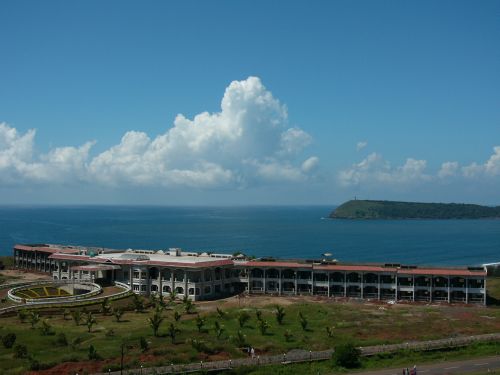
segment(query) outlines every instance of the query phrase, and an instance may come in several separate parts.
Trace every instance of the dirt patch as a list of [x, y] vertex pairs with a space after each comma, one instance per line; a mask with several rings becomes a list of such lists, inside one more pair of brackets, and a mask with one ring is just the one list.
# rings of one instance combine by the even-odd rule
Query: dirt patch
[[7, 285], [10, 283], [16, 283], [28, 281], [49, 280], [53, 280], [49, 274], [20, 270], [14, 270], [8, 269], [10, 270], [4, 270], [0, 271], [0, 275], [8, 279], [13, 279], [8, 281], [3, 285]]

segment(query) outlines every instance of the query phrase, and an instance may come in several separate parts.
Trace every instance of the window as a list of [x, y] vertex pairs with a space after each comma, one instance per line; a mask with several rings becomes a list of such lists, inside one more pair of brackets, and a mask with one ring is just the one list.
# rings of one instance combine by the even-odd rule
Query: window
[[197, 296], [200, 295], [200, 288], [195, 288], [195, 293]]
[[158, 286], [156, 285], [151, 285], [150, 291], [151, 290], [153, 292], [159, 291], [158, 290]]
[[194, 288], [189, 288], [189, 295], [194, 295]]
[[184, 294], [184, 289], [181, 287], [176, 287], [176, 293], [180, 294]]
[[133, 276], [135, 279], [139, 279], [140, 277], [140, 275], [139, 271], [134, 271], [133, 274]]
[[135, 284], [133, 286], [133, 290], [135, 291], [139, 291], [139, 285]]
[[171, 291], [171, 290], [170, 286], [163, 286], [163, 292], [170, 293]]
[[141, 291], [144, 292], [146, 291], [146, 285], [141, 285]]
[[204, 294], [211, 294], [211, 287], [209, 286], [205, 286], [204, 289]]

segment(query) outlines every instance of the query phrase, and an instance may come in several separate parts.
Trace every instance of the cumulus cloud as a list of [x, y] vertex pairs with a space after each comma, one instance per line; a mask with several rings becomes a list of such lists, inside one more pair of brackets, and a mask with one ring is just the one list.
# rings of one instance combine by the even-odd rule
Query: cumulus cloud
[[398, 184], [398, 185], [418, 182], [427, 180], [431, 177], [425, 173], [426, 165], [426, 160], [417, 160], [409, 157], [403, 165], [394, 167], [378, 153], [372, 153], [360, 162], [351, 166], [352, 167], [339, 172], [338, 178], [341, 185], [348, 187], [362, 184], [375, 185], [382, 185], [387, 184], [393, 185]]
[[356, 147], [356, 151], [360, 151], [365, 148], [368, 144], [369, 143], [365, 141], [361, 141], [357, 143]]
[[438, 176], [439, 178], [444, 179], [450, 177], [456, 176], [457, 173], [459, 169], [459, 163], [457, 162], [443, 162], [440, 169], [438, 172]]
[[14, 128], [4, 123], [0, 125], [0, 183], [7, 183], [28, 180], [48, 183], [53, 182], [82, 181], [114, 186], [130, 185], [151, 186], [193, 186], [198, 187], [245, 186], [266, 181], [304, 181], [319, 162], [316, 156], [302, 157], [303, 150], [312, 142], [311, 136], [297, 127], [287, 127], [287, 109], [264, 86], [258, 77], [250, 77], [245, 80], [232, 82], [226, 89], [222, 99], [220, 111], [213, 113], [203, 112], [190, 119], [180, 114], [176, 116], [172, 127], [164, 133], [152, 138], [140, 131], [130, 131], [125, 133], [118, 144], [93, 157], [89, 156], [94, 142], [88, 142], [79, 147], [63, 147], [54, 149], [43, 155], [34, 155], [34, 129], [21, 136]]

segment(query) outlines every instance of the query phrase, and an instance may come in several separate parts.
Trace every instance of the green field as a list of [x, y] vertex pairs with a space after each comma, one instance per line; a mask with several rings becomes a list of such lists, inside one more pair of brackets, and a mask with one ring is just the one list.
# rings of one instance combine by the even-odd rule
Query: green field
[[[147, 319], [155, 315], [152, 306], [142, 312], [133, 312], [132, 298], [110, 303], [115, 307], [120, 306], [129, 310], [124, 314], [122, 322], [116, 322], [113, 316], [99, 313], [100, 306], [86, 307], [94, 312], [95, 324], [89, 329], [83, 322], [77, 326], [69, 315], [65, 320], [60, 311], [48, 311], [32, 329], [29, 316], [23, 324], [16, 316], [0, 318], [0, 336], [15, 332], [17, 338], [15, 342], [26, 345], [29, 355], [45, 368], [59, 363], [80, 361], [81, 363], [61, 365], [57, 368], [82, 373], [117, 367], [122, 341], [127, 345], [125, 361], [127, 367], [147, 366], [233, 358], [245, 356], [242, 346], [252, 345], [260, 355], [283, 353], [293, 349], [320, 350], [333, 347], [338, 343], [350, 341], [358, 345], [368, 345], [432, 339], [454, 336], [496, 332], [500, 332], [500, 308], [403, 305], [394, 306], [353, 303], [336, 303], [326, 300], [261, 297], [251, 297], [240, 300], [233, 298], [224, 301], [195, 303], [196, 313], [186, 314], [184, 304], [178, 301], [161, 312], [164, 319], [159, 328], [158, 337], [154, 337]], [[0, 373], [11, 374], [23, 373], [35, 362], [26, 358], [15, 358], [12, 349], [6, 349], [0, 343]], [[276, 303], [283, 304], [285, 315], [282, 326], [276, 321]], [[249, 314], [250, 319], [240, 328], [237, 316], [243, 312]], [[100, 359], [89, 361], [88, 354], [90, 344], [95, 348]], [[171, 323], [179, 330], [173, 343], [168, 330]], [[206, 322], [199, 333], [196, 323], [198, 313]], [[42, 331], [43, 321], [50, 325], [50, 334], [44, 335]], [[142, 336], [150, 347], [143, 352], [139, 343]], [[270, 326], [263, 333], [257, 315]], [[300, 322], [299, 312], [308, 320], [305, 331]], [[60, 338], [61, 332], [65, 335], [68, 346]], [[174, 318], [175, 311], [181, 315], [178, 322]], [[326, 331], [326, 326], [331, 328], [331, 338]], [[216, 330], [216, 321], [220, 327]]]

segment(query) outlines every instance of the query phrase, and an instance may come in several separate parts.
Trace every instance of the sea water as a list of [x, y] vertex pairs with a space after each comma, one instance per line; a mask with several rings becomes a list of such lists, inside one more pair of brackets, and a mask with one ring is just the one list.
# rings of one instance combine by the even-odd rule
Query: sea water
[[351, 262], [380, 262], [422, 265], [478, 265], [483, 263], [500, 261], [500, 220], [335, 220], [327, 218], [333, 206], [281, 207], [140, 207], [118, 206], [54, 207], [23, 207], [5, 206], [0, 208], [0, 255], [12, 254], [12, 248], [15, 243], [48, 243], [128, 249], [165, 249], [171, 247], [179, 247], [191, 251], [208, 251], [226, 253], [242, 252], [260, 257], [320, 259], [323, 253], [331, 253], [338, 261]]

